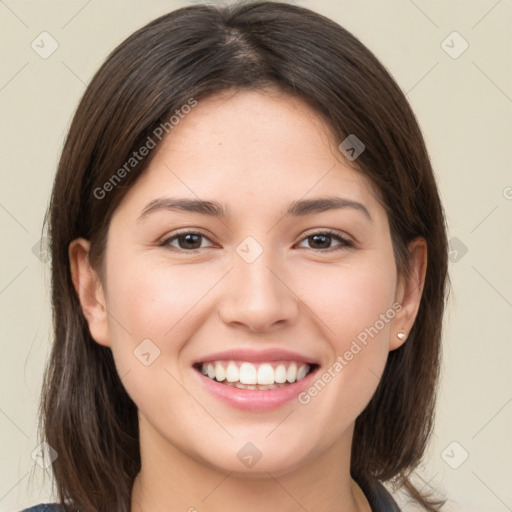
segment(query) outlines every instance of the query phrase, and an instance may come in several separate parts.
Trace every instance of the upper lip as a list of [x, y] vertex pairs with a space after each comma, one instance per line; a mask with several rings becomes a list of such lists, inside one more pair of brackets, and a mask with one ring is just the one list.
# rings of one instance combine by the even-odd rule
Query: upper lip
[[251, 350], [249, 349], [233, 349], [207, 355], [195, 361], [194, 364], [212, 362], [212, 361], [229, 360], [253, 362], [291, 361], [295, 361], [310, 364], [318, 364], [318, 362], [312, 358], [291, 351], [280, 349]]

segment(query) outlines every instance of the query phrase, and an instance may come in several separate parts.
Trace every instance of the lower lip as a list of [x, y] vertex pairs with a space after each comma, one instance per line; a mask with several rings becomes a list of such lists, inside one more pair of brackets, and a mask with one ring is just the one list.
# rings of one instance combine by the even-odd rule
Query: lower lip
[[311, 385], [311, 383], [318, 370], [318, 367], [299, 381], [277, 389], [261, 390], [246, 390], [220, 383], [205, 376], [199, 371], [195, 369], [194, 370], [207, 390], [218, 399], [233, 407], [244, 410], [257, 411], [264, 411], [278, 408], [297, 398], [298, 395]]

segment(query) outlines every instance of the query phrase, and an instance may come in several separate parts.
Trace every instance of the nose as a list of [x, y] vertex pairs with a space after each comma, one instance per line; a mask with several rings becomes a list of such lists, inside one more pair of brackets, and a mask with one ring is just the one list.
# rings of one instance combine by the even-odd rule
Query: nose
[[236, 254], [234, 260], [234, 267], [226, 278], [225, 288], [223, 292], [224, 296], [219, 302], [218, 309], [220, 317], [227, 324], [241, 327], [253, 332], [271, 331], [294, 323], [298, 318], [300, 301], [290, 282], [289, 273], [283, 271], [281, 266], [267, 256], [271, 251], [263, 251], [260, 257], [250, 264]]

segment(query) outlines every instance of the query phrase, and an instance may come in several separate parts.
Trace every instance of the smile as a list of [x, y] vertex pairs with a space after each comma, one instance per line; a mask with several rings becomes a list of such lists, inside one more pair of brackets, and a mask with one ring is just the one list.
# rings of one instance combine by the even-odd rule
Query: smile
[[246, 348], [235, 348], [198, 357], [192, 364], [199, 386], [211, 397], [230, 407], [247, 411], [260, 412], [273, 410], [294, 402], [299, 394], [311, 384], [319, 371], [320, 361], [317, 355], [308, 355], [279, 348], [272, 348], [253, 350]]
[[277, 389], [299, 381], [305, 378], [312, 370], [314, 364], [307, 364], [296, 361], [278, 361], [254, 363], [243, 361], [237, 361], [219, 360], [206, 363], [198, 363], [195, 368], [200, 369], [201, 373], [211, 379], [226, 385], [242, 389], [256, 390]]

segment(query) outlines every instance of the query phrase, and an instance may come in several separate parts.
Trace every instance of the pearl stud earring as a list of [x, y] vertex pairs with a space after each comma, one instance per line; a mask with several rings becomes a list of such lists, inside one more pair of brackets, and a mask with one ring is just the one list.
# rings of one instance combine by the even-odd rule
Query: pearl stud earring
[[406, 334], [402, 332], [401, 332], [397, 334], [397, 336], [400, 340], [404, 340], [406, 338]]

